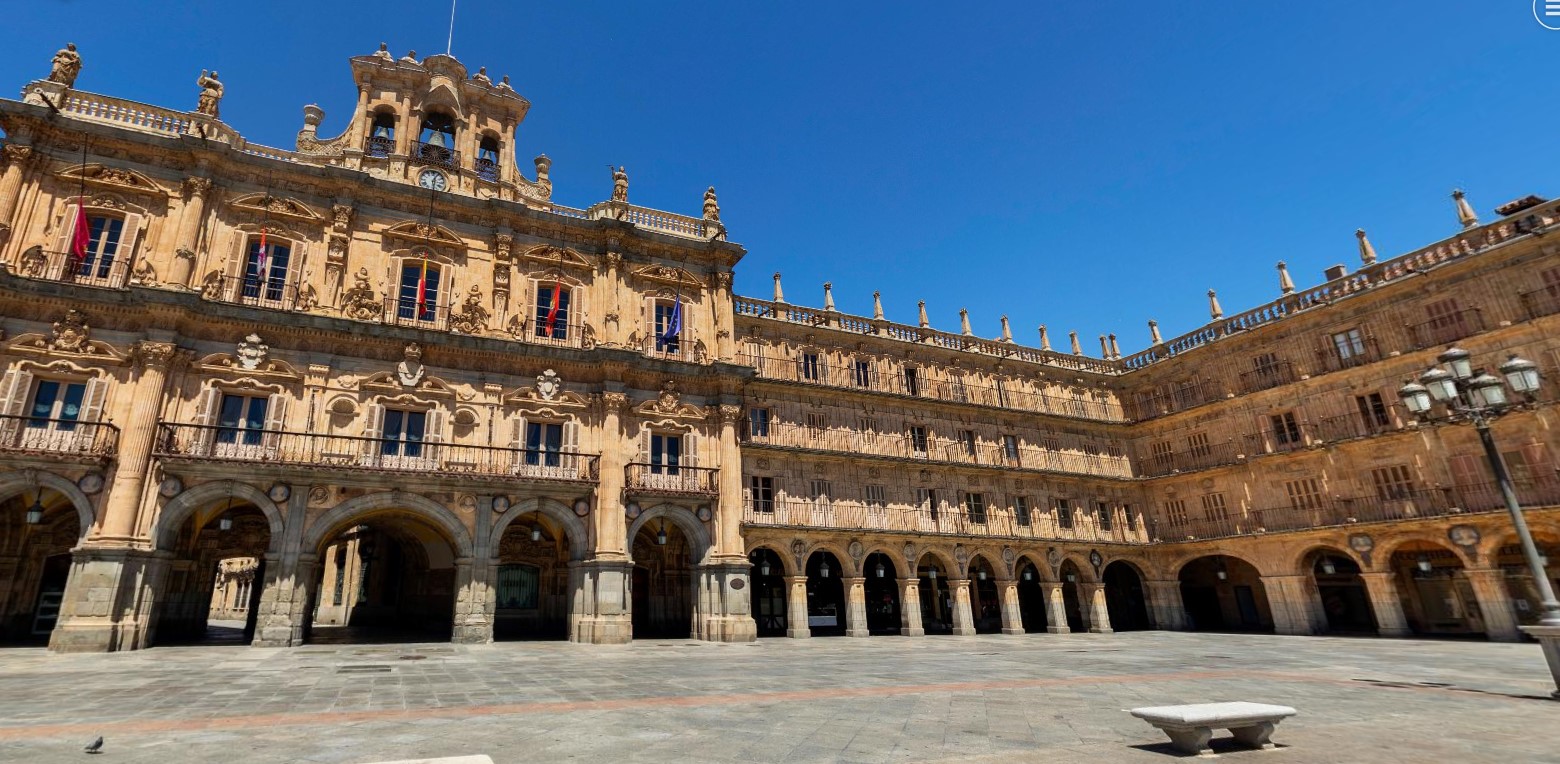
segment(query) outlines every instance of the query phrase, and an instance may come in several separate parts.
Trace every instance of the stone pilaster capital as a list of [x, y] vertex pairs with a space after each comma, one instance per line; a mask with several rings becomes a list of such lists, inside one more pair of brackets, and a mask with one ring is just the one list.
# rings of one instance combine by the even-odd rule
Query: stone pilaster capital
[[168, 368], [179, 362], [181, 354], [177, 345], [165, 342], [141, 341], [136, 344], [133, 351], [133, 357], [136, 363], [147, 368]]
[[494, 238], [495, 244], [495, 259], [506, 262], [510, 259], [513, 243], [513, 235], [506, 233], [496, 233]]
[[185, 192], [192, 198], [200, 197], [209, 192], [212, 187], [213, 183], [211, 179], [203, 177], [187, 177], [183, 183]]
[[607, 251], [604, 256], [604, 262], [608, 269], [614, 270], [620, 267], [622, 262], [623, 257], [621, 253], [613, 251]]
[[5, 160], [6, 164], [23, 165], [32, 158], [36, 153], [32, 147], [24, 145], [12, 144], [6, 144], [0, 151]]
[[715, 273], [715, 280], [718, 287], [725, 290], [729, 290], [732, 286], [733, 280], [733, 273], [730, 271], [719, 271]]
[[628, 395], [622, 392], [612, 391], [606, 391], [599, 394], [598, 400], [603, 411], [610, 413], [616, 413], [620, 412], [626, 408], [628, 404]]
[[735, 404], [720, 404], [718, 407], [718, 415], [719, 421], [723, 424], [732, 424], [740, 420], [742, 412], [742, 406]]

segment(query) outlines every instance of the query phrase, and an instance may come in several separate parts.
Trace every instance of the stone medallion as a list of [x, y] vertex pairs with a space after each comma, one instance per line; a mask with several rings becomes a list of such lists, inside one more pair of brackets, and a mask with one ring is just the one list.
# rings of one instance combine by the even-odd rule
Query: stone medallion
[[267, 494], [274, 502], [284, 502], [291, 496], [291, 489], [289, 485], [284, 483], [275, 483], [268, 489]]
[[575, 501], [572, 508], [575, 514], [580, 517], [584, 517], [589, 514], [591, 506], [589, 500], [581, 498]]
[[1474, 547], [1481, 541], [1481, 535], [1476, 527], [1465, 524], [1458, 524], [1448, 529], [1447, 536], [1452, 543], [1465, 547]]
[[166, 498], [172, 498], [182, 492], [183, 488], [182, 482], [179, 478], [170, 476], [162, 481], [159, 485], [159, 494]]
[[1374, 542], [1371, 536], [1367, 534], [1351, 534], [1348, 539], [1348, 544], [1350, 548], [1356, 552], [1363, 554], [1370, 552], [1374, 547]]
[[104, 476], [100, 473], [93, 472], [83, 475], [77, 482], [78, 488], [84, 493], [88, 495], [92, 495], [101, 491], [104, 485]]

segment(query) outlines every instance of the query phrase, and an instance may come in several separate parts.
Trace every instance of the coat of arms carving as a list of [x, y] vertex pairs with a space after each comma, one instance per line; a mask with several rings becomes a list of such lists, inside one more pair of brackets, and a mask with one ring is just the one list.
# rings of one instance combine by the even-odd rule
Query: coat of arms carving
[[268, 347], [258, 334], [251, 333], [238, 343], [235, 356], [240, 367], [247, 370], [256, 370], [264, 363], [268, 355]]
[[399, 382], [405, 387], [414, 387], [422, 380], [425, 374], [425, 369], [421, 361], [422, 350], [416, 342], [408, 344], [405, 348], [403, 360], [397, 364], [396, 371]]
[[52, 349], [70, 352], [88, 352], [90, 348], [89, 344], [91, 327], [87, 324], [85, 315], [78, 310], [70, 309], [63, 318], [52, 325], [53, 338], [49, 345]]
[[556, 371], [547, 368], [536, 380], [536, 393], [542, 400], [551, 401], [555, 399], [561, 388], [561, 383]]

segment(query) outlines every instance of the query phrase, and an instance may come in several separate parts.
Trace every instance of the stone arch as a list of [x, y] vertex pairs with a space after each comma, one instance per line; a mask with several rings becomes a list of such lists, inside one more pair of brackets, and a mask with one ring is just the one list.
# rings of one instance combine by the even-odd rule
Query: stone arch
[[641, 530], [650, 520], [660, 518], [671, 522], [679, 528], [695, 546], [698, 552], [696, 564], [704, 564], [712, 550], [712, 541], [708, 529], [688, 508], [673, 504], [660, 504], [643, 510], [638, 518], [631, 523], [626, 533], [628, 552], [632, 555], [633, 541]]
[[1379, 544], [1372, 552], [1372, 560], [1375, 564], [1370, 569], [1390, 571], [1392, 557], [1405, 546], [1416, 543], [1437, 547], [1451, 552], [1466, 569], [1475, 569], [1480, 567], [1478, 560], [1470, 556], [1468, 550], [1450, 541], [1443, 535], [1406, 534], [1392, 538], [1387, 542]]
[[1226, 557], [1237, 560], [1249, 566], [1260, 573], [1263, 569], [1242, 555], [1229, 553], [1221, 549], [1203, 550], [1185, 552], [1173, 559], [1172, 563], [1165, 568], [1171, 578], [1178, 578], [1186, 566], [1205, 557]]
[[[912, 564], [905, 561], [902, 553], [897, 552], [888, 546], [877, 542], [869, 542], [863, 541], [863, 552], [862, 563], [864, 567], [867, 560], [875, 554], [882, 554], [893, 563], [896, 576], [902, 578], [906, 576], [908, 567]], [[864, 568], [863, 575], [868, 574]]]
[[950, 552], [938, 547], [928, 547], [916, 550], [917, 556], [915, 560], [911, 561], [909, 575], [917, 574], [924, 560], [928, 557], [932, 557], [942, 570], [945, 576], [961, 575], [959, 566]]
[[992, 574], [994, 580], [1005, 580], [1008, 576], [1005, 563], [1002, 559], [999, 552], [995, 553], [985, 549], [980, 549], [970, 552], [967, 562], [967, 576], [973, 580], [977, 566], [977, 560], [983, 561]]
[[767, 541], [760, 541], [747, 546], [746, 551], [749, 557], [760, 550], [764, 550], [773, 554], [780, 560], [781, 568], [780, 574], [784, 576], [797, 576], [795, 561], [792, 556], [784, 552], [784, 546]]
[[847, 571], [851, 576], [859, 576], [863, 573], [857, 569], [856, 561], [850, 557], [845, 547], [840, 546], [837, 542], [830, 540], [822, 540], [809, 545], [802, 554], [802, 562], [810, 560], [813, 554], [820, 551], [829, 552], [843, 567], [848, 561], [850, 564]]
[[76, 510], [80, 526], [79, 538], [85, 538], [95, 523], [95, 508], [91, 500], [74, 482], [48, 471], [30, 469], [0, 473], [0, 500], [8, 499], [15, 495], [40, 487], [50, 489], [59, 493], [68, 499]]
[[154, 523], [152, 536], [155, 548], [163, 550], [171, 549], [177, 540], [182, 524], [199, 509], [217, 500], [230, 497], [252, 504], [264, 515], [270, 527], [270, 545], [267, 555], [279, 553], [284, 537], [284, 522], [281, 512], [267, 494], [250, 484], [231, 480], [219, 480], [205, 483], [186, 489], [163, 505]]
[[1051, 569], [1042, 552], [1018, 551], [1016, 555], [1013, 569], [1015, 577], [1020, 577], [1026, 566], [1031, 565], [1036, 569], [1037, 581], [1044, 583], [1057, 583], [1055, 572]]
[[1138, 576], [1141, 581], [1146, 582], [1150, 580], [1149, 569], [1143, 560], [1137, 558], [1124, 556], [1117, 557], [1106, 557], [1101, 566], [1101, 573], [1103, 579], [1103, 572], [1112, 565], [1116, 563], [1121, 563], [1132, 569]]
[[[1058, 572], [1067, 562], [1072, 562], [1079, 574], [1079, 583], [1100, 583], [1099, 575], [1086, 556], [1080, 557], [1077, 553], [1067, 552], [1062, 557], [1057, 566]], [[1101, 570], [1105, 567], [1102, 563]]]
[[1283, 570], [1278, 575], [1311, 575], [1315, 555], [1322, 553], [1332, 556], [1346, 559], [1359, 566], [1362, 571], [1369, 569], [1364, 560], [1344, 544], [1335, 544], [1324, 542], [1316, 542], [1297, 547], [1298, 551], [1286, 557]]
[[566, 505], [555, 499], [544, 497], [533, 497], [514, 503], [494, 520], [491, 536], [490, 557], [497, 558], [499, 543], [510, 524], [521, 516], [534, 512], [560, 524], [569, 540], [570, 559], [576, 561], [584, 559], [589, 552], [588, 530], [583, 521]]
[[327, 540], [343, 527], [368, 515], [393, 510], [403, 510], [443, 532], [447, 541], [453, 545], [456, 558], [472, 558], [473, 547], [470, 535], [457, 517], [447, 508], [422, 495], [399, 491], [389, 491], [356, 497], [337, 505], [317, 519], [305, 530], [302, 549], [305, 554], [318, 554]]

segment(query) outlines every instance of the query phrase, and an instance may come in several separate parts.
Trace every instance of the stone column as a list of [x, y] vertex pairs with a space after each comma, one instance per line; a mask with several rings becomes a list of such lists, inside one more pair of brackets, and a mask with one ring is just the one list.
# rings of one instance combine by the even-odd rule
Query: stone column
[[1148, 589], [1150, 610], [1156, 630], [1187, 630], [1188, 624], [1179, 581], [1150, 581], [1145, 583]]
[[1472, 586], [1483, 618], [1487, 638], [1493, 641], [1519, 641], [1521, 633], [1519, 629], [1515, 611], [1506, 585], [1504, 571], [1497, 569], [1464, 570]]
[[492, 597], [490, 572], [493, 567], [490, 561], [464, 557], [456, 559], [456, 599], [451, 642], [461, 644], [486, 644], [493, 642], [493, 625], [486, 615], [486, 604]]
[[953, 626], [952, 631], [953, 635], [968, 636], [976, 634], [971, 604], [971, 584], [969, 579], [957, 579], [949, 581], [953, 600]]
[[792, 638], [807, 638], [811, 636], [809, 626], [805, 576], [787, 576], [783, 578], [788, 585], [787, 608], [787, 625], [786, 636]]
[[1380, 636], [1401, 637], [1410, 636], [1412, 632], [1408, 624], [1395, 583], [1395, 574], [1391, 572], [1362, 572], [1360, 576], [1364, 582]]
[[0, 248], [8, 243], [12, 237], [14, 223], [13, 219], [20, 196], [26, 166], [35, 154], [32, 147], [11, 143], [3, 146], [4, 169], [0, 176]]
[[175, 286], [190, 287], [205, 209], [206, 196], [213, 183], [209, 178], [190, 177], [185, 180], [184, 187], [188, 197], [180, 214], [174, 259], [168, 281]]
[[624, 442], [620, 420], [621, 412], [627, 404], [627, 395], [619, 391], [606, 391], [601, 394], [598, 402], [601, 415], [601, 436], [598, 485], [595, 493], [592, 521], [595, 536], [593, 540], [594, 559], [617, 562], [627, 560], [627, 524], [622, 500], [625, 478], [624, 472], [629, 445]]
[[164, 393], [167, 371], [177, 356], [177, 346], [170, 342], [142, 341], [135, 346], [134, 356], [138, 373], [132, 390], [127, 391], [132, 402], [129, 414], [120, 426], [116, 467], [105, 502], [104, 516], [97, 536], [89, 540], [89, 544], [130, 544], [137, 539], [145, 483]]
[[1306, 584], [1309, 577], [1304, 575], [1270, 576], [1260, 576], [1274, 622], [1276, 633], [1290, 635], [1309, 635], [1317, 632], [1311, 619], [1314, 609], [1311, 603], [1312, 597]]
[[299, 561], [302, 555], [301, 542], [307, 514], [307, 486], [293, 486], [285, 507], [283, 538], [273, 540], [272, 550], [281, 550], [267, 553], [260, 600], [257, 606], [256, 627], [252, 645], [260, 647], [287, 647], [302, 644], [304, 623], [296, 619], [298, 608], [307, 606], [308, 586], [300, 574]]
[[1002, 624], [1002, 633], [1011, 635], [1024, 634], [1025, 630], [1023, 626], [1021, 607], [1018, 592], [1018, 586], [1016, 581], [998, 581]]
[[865, 577], [848, 577], [843, 579], [846, 595], [846, 635], [852, 637], [870, 637], [870, 631], [868, 627], [864, 587], [865, 583]]
[[714, 521], [718, 529], [717, 551], [721, 556], [746, 561], [745, 545], [741, 536], [742, 506], [742, 461], [738, 443], [736, 424], [742, 416], [742, 406], [735, 403], [721, 403], [718, 410], [719, 418], [719, 442], [720, 454], [718, 482], [720, 493]]
[[736, 353], [736, 343], [733, 335], [734, 329], [730, 324], [731, 317], [735, 315], [732, 291], [733, 273], [729, 271], [720, 271], [715, 274], [717, 287], [713, 292], [712, 306], [715, 311], [713, 325], [715, 333], [713, 348], [714, 357], [720, 360], [733, 361]]
[[695, 619], [695, 638], [721, 642], [751, 642], [757, 639], [757, 626], [752, 616], [749, 583], [751, 564], [743, 555], [734, 559], [708, 563], [697, 568], [698, 586]]
[[1104, 583], [1084, 583], [1079, 585], [1080, 589], [1081, 602], [1087, 621], [1087, 628], [1090, 633], [1099, 633], [1108, 634], [1113, 632], [1110, 621]]
[[1057, 634], [1066, 634], [1071, 632], [1067, 617], [1064, 596], [1062, 588], [1063, 584], [1057, 583], [1042, 583], [1041, 587], [1045, 595], [1047, 611], [1047, 632]]
[[914, 578], [901, 579], [900, 598], [901, 624], [901, 634], [905, 636], [924, 636], [925, 632], [923, 627], [921, 601], [920, 597], [918, 579]]
[[597, 644], [627, 644], [632, 638], [631, 603], [630, 590], [632, 578], [632, 564], [626, 560], [606, 560], [570, 561], [570, 641]]

